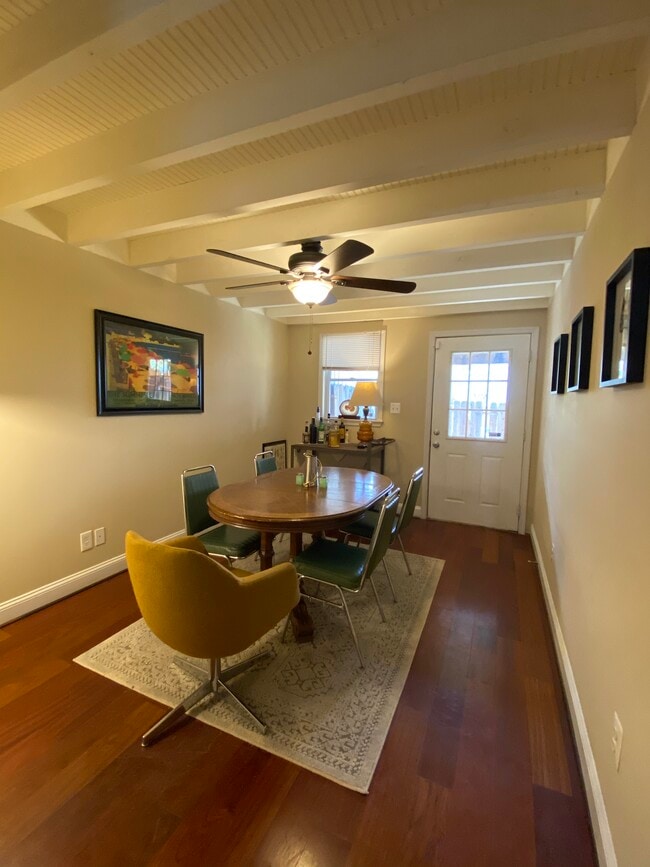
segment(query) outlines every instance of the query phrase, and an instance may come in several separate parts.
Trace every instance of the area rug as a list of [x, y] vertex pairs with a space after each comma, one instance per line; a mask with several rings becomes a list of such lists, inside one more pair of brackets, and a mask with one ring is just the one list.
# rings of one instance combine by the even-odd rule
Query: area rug
[[[314, 625], [314, 643], [296, 644], [289, 629], [286, 644], [281, 643], [282, 622], [242, 656], [228, 658], [226, 665], [268, 648], [272, 655], [232, 680], [233, 689], [267, 725], [267, 734], [261, 734], [228, 698], [208, 697], [192, 710], [193, 717], [356, 791], [367, 793], [420, 637], [445, 561], [408, 554], [413, 574], [409, 577], [401, 553], [391, 550], [386, 554], [398, 601], [394, 603], [381, 566], [374, 577], [387, 618], [383, 624], [369, 583], [359, 595], [346, 595], [364, 657], [365, 668], [361, 669], [344, 613], [318, 602], [308, 602]], [[197, 688], [197, 681], [174, 662], [174, 652], [152, 635], [142, 619], [74, 659], [81, 665], [171, 707]], [[286, 546], [276, 544], [276, 563], [287, 558]], [[252, 560], [236, 564], [254, 571], [260, 567]]]

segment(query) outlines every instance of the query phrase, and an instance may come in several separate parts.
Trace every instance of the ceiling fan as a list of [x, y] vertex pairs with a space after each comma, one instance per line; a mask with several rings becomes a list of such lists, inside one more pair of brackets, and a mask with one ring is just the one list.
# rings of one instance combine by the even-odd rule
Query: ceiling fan
[[302, 250], [291, 255], [288, 261], [288, 269], [222, 250], [208, 248], [207, 252], [273, 270], [287, 277], [284, 279], [227, 287], [228, 290], [234, 290], [276, 285], [288, 286], [298, 302], [309, 305], [335, 303], [336, 299], [331, 292], [332, 288], [338, 286], [402, 293], [411, 293], [416, 287], [415, 282], [350, 276], [343, 275], [339, 272], [375, 252], [370, 246], [355, 240], [346, 240], [329, 254], [324, 253], [319, 240], [308, 239], [300, 242]]

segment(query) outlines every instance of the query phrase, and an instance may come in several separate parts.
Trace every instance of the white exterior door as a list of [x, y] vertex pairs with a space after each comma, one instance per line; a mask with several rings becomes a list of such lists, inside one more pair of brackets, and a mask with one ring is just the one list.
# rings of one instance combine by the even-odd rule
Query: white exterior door
[[435, 342], [429, 472], [428, 513], [431, 518], [517, 531], [521, 505], [520, 501], [531, 346], [531, 334], [498, 334], [496, 335], [437, 338]]

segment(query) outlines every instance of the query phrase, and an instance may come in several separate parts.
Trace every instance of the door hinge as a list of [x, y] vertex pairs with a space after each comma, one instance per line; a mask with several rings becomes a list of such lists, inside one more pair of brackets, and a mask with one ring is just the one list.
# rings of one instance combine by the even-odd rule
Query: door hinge
[[435, 342], [435, 349], [436, 351], [440, 350], [441, 346], [440, 340], [438, 337]]

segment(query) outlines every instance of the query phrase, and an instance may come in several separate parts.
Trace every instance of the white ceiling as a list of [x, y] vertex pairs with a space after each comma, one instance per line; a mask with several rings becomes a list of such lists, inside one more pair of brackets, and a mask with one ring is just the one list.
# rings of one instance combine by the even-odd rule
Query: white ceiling
[[0, 218], [289, 323], [301, 323], [309, 313], [283, 286], [231, 291], [229, 285], [275, 279], [273, 272], [204, 253], [212, 246], [283, 266], [301, 238], [320, 238], [327, 253], [350, 236], [373, 246], [375, 254], [344, 272], [352, 275], [416, 280], [413, 295], [337, 288], [338, 304], [313, 309], [324, 322], [547, 306], [607, 181], [609, 141], [629, 135], [636, 120], [641, 78], [647, 71], [650, 4], [639, 0], [315, 0], [0, 0]]

